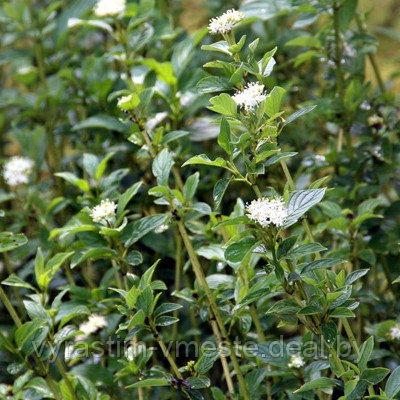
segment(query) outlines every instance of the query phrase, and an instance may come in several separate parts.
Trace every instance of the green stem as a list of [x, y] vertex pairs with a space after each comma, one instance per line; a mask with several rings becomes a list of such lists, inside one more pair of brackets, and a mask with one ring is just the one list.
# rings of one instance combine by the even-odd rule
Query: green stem
[[173, 372], [177, 378], [182, 379], [183, 377], [173, 358], [169, 352], [164, 342], [160, 336], [153, 322], [151, 320], [150, 322], [150, 326], [151, 330], [157, 341], [157, 342], [169, 364]]
[[[382, 93], [385, 93], [386, 89], [377, 63], [375, 55], [372, 53], [368, 53], [368, 58], [370, 62], [372, 67], [379, 87]], [[355, 16], [355, 20], [359, 30], [361, 33], [366, 34], [367, 30], [365, 24], [358, 13], [356, 13]]]
[[[34, 354], [34, 358], [41, 371], [41, 373], [44, 377], [50, 389], [54, 395], [56, 400], [64, 400], [60, 393], [56, 385], [51, 378], [46, 369], [42, 361]], [[17, 328], [19, 328], [23, 325], [16, 311], [12, 305], [7, 295], [0, 285], [0, 299], [3, 303], [10, 315], [13, 321]]]
[[340, 374], [341, 375], [342, 375], [346, 372], [341, 361], [336, 352], [335, 349], [324, 340], [330, 354], [335, 365]]
[[[333, 19], [335, 42], [335, 59], [336, 89], [337, 94], [342, 106], [343, 106], [344, 88], [344, 78], [341, 61], [342, 61], [342, 47], [340, 35], [340, 29], [339, 25], [340, 15], [339, 17], [340, 3], [335, 0], [333, 8]], [[348, 156], [351, 158], [353, 157], [353, 149], [352, 145], [350, 132], [346, 122], [346, 118], [344, 118], [345, 122], [343, 128], [344, 137], [345, 137]]]
[[183, 222], [178, 220], [178, 227], [187, 251], [189, 255], [196, 278], [204, 291], [210, 304], [211, 310], [214, 316], [219, 329], [221, 333], [222, 338], [228, 345], [230, 353], [230, 357], [237, 376], [240, 389], [240, 391], [244, 399], [250, 400], [249, 394], [247, 388], [243, 375], [240, 369], [239, 363], [231, 343], [220, 313], [210, 288], [205, 278], [204, 274], [189, 237]]
[[12, 305], [7, 295], [1, 286], [0, 287], [0, 299], [3, 303], [10, 315], [13, 321], [17, 328], [21, 327], [22, 323], [16, 311]]
[[55, 363], [59, 372], [63, 379], [71, 395], [73, 400], [79, 400], [78, 396], [76, 395], [75, 391], [62, 362], [61, 361], [58, 356], [55, 359]]
[[[175, 257], [175, 274], [174, 287], [175, 291], [179, 291], [181, 283], [182, 265], [182, 240], [178, 232], [174, 232], [176, 250]], [[174, 324], [172, 332], [172, 342], [176, 343], [178, 336], [178, 324]], [[173, 315], [176, 319], [178, 316], [178, 310], [176, 310]]]
[[[220, 351], [219, 354], [221, 363], [228, 389], [228, 390], [230, 394], [234, 394], [236, 392], [235, 391], [228, 364], [227, 360], [223, 351]], [[215, 320], [211, 320], [210, 323], [214, 336], [215, 336], [217, 345], [219, 349], [222, 348], [223, 343], [222, 342], [221, 336], [219, 331], [218, 326]]]
[[55, 383], [48, 374], [45, 377], [46, 382], [54, 395], [56, 400], [64, 400], [58, 389], [57, 385]]

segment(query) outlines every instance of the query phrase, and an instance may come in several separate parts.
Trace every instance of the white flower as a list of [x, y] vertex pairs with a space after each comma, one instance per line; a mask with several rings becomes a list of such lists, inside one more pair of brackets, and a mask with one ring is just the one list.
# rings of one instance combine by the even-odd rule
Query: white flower
[[20, 67], [17, 72], [21, 75], [26, 75], [32, 72], [35, 72], [36, 70], [36, 68], [34, 66], [30, 65], [28, 66]]
[[235, 25], [243, 20], [245, 16], [242, 12], [232, 9], [230, 9], [220, 16], [216, 18], [211, 19], [209, 26], [210, 33], [215, 34], [219, 33], [224, 34], [228, 33], [232, 30]]
[[371, 109], [371, 107], [368, 101], [364, 100], [360, 105], [360, 109], [364, 110], [368, 110], [367, 111]]
[[305, 361], [304, 360], [301, 356], [297, 355], [292, 355], [288, 364], [288, 367], [291, 368], [300, 368], [304, 366], [305, 365]]
[[94, 12], [96, 16], [101, 17], [112, 16], [117, 15], [124, 12], [126, 8], [126, 0], [99, 0], [95, 6], [94, 8]]
[[34, 163], [31, 159], [24, 157], [18, 156], [14, 156], [4, 165], [3, 174], [5, 180], [8, 185], [12, 186], [16, 186], [20, 184], [26, 184], [29, 182], [29, 178], [32, 172], [33, 167]]
[[117, 207], [116, 203], [106, 199], [107, 200], [102, 200], [100, 204], [94, 207], [91, 211], [90, 215], [94, 222], [105, 223], [111, 220], [115, 215], [115, 211]]
[[239, 107], [243, 108], [247, 111], [254, 111], [255, 107], [261, 102], [265, 100], [266, 96], [264, 90], [264, 85], [257, 83], [249, 83], [243, 90], [236, 93], [232, 98]]
[[263, 227], [267, 227], [271, 224], [278, 226], [282, 226], [288, 214], [287, 210], [282, 199], [280, 198], [271, 199], [265, 198], [261, 198], [256, 200], [253, 200], [250, 204], [246, 205], [246, 212], [248, 217], [252, 220], [258, 223]]
[[76, 336], [75, 339], [77, 341], [83, 340], [93, 333], [94, 333], [103, 328], [107, 326], [107, 322], [104, 316], [102, 316], [97, 314], [93, 314], [89, 316], [88, 321], [85, 322], [81, 324], [80, 323], [79, 330], [83, 332], [83, 334]]
[[161, 224], [161, 225], [156, 228], [155, 228], [154, 232], [158, 234], [162, 233], [169, 229], [169, 225], [167, 224]]
[[400, 339], [400, 325], [398, 324], [394, 326], [389, 330], [388, 337], [392, 340]]
[[371, 115], [373, 116], [368, 117], [367, 121], [369, 126], [380, 125], [382, 125], [384, 122], [383, 118], [377, 115], [377, 114]]

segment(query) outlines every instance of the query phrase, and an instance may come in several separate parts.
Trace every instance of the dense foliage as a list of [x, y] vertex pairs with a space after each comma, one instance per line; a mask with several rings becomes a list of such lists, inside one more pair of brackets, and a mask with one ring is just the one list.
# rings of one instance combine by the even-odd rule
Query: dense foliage
[[1, 181], [0, 198], [1, 307], [0, 322], [0, 399], [110, 400], [115, 399], [293, 399], [394, 399], [400, 396], [399, 240], [400, 236], [398, 101], [388, 81], [383, 80], [375, 53], [378, 43], [367, 26], [368, 16], [359, 10], [357, 0], [267, 0], [239, 2], [206, 1], [204, 5], [214, 17], [205, 28], [190, 34], [180, 27], [181, 4], [172, 1], [78, 0], [4, 0], [0, 7], [0, 70], [2, 85], [0, 96]]

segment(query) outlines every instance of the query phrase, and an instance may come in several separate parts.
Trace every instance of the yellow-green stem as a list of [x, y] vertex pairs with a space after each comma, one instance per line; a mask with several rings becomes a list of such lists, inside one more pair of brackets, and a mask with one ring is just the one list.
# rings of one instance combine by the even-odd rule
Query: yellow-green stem
[[221, 334], [222, 338], [228, 345], [230, 353], [230, 357], [237, 376], [240, 392], [245, 400], [250, 400], [250, 399], [245, 380], [241, 371], [239, 363], [232, 345], [230, 341], [220, 313], [210, 288], [206, 280], [199, 261], [193, 247], [183, 222], [178, 220], [178, 227], [193, 267], [194, 272], [200, 285], [205, 292], [207, 298], [210, 304], [211, 311], [214, 316]]

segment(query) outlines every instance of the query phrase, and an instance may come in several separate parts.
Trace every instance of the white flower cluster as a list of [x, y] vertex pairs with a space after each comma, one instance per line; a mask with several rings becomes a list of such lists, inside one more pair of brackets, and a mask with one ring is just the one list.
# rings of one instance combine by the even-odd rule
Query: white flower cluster
[[94, 8], [94, 12], [97, 17], [101, 17], [112, 16], [117, 15], [124, 12], [126, 8], [126, 0], [99, 0], [95, 6]]
[[288, 212], [282, 198], [269, 199], [267, 198], [261, 198], [256, 200], [253, 200], [250, 204], [246, 205], [246, 212], [248, 217], [252, 220], [258, 223], [263, 227], [266, 227], [272, 224], [276, 226], [282, 226], [288, 216]]
[[34, 163], [31, 159], [24, 157], [18, 156], [14, 156], [4, 165], [3, 174], [5, 180], [8, 185], [12, 186], [16, 186], [20, 184], [26, 184], [29, 182], [29, 178], [32, 172], [33, 167]]
[[372, 114], [374, 115], [369, 116], [367, 120], [369, 126], [380, 125], [382, 125], [384, 122], [383, 118], [376, 114]]
[[253, 82], [248, 84], [243, 90], [236, 93], [232, 98], [239, 107], [243, 108], [247, 111], [254, 111], [258, 104], [265, 100], [266, 96], [264, 89], [264, 85], [257, 83]]
[[301, 356], [297, 355], [292, 355], [288, 364], [288, 367], [291, 368], [300, 368], [304, 366], [305, 365], [305, 361], [304, 360]]
[[160, 225], [156, 228], [155, 228], [154, 232], [158, 234], [160, 234], [164, 232], [169, 229], [169, 225], [167, 224], [162, 224]]
[[243, 20], [245, 16], [242, 12], [232, 9], [230, 9], [220, 16], [216, 18], [210, 19], [209, 29], [210, 33], [215, 34], [224, 34], [228, 33], [232, 30], [234, 26]]
[[393, 326], [389, 331], [388, 335], [391, 340], [396, 340], [400, 339], [400, 324], [396, 324], [398, 325]]
[[115, 211], [117, 207], [116, 203], [107, 199], [106, 200], [102, 200], [100, 204], [94, 207], [91, 211], [90, 215], [94, 222], [103, 223], [105, 223], [111, 220], [115, 215]]
[[102, 316], [97, 314], [93, 314], [89, 316], [88, 321], [85, 322], [81, 324], [80, 323], [79, 330], [83, 332], [83, 334], [76, 336], [75, 339], [76, 341], [80, 341], [85, 339], [86, 338], [90, 335], [107, 326], [107, 322], [104, 316]]

